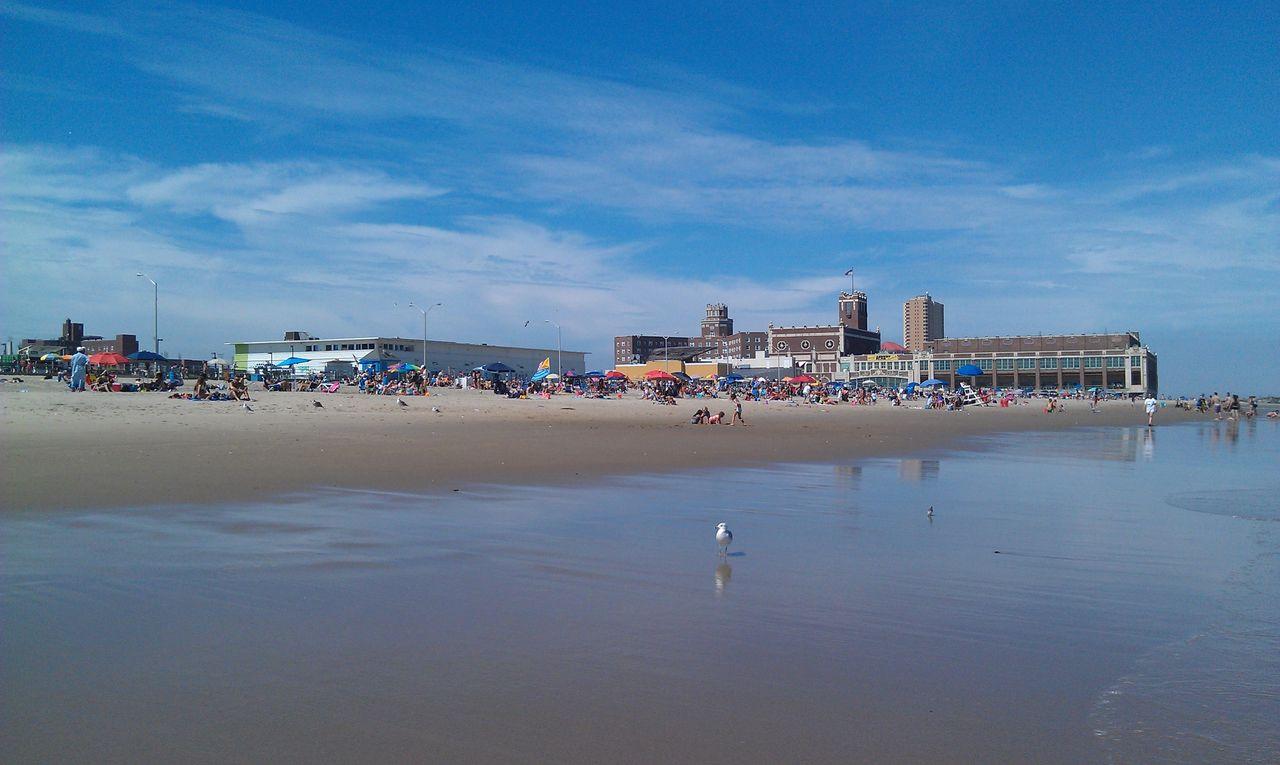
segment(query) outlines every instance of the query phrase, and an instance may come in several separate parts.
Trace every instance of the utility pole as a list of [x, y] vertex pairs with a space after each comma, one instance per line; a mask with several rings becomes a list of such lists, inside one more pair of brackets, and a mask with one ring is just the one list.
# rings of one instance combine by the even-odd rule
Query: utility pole
[[422, 351], [422, 363], [423, 371], [427, 372], [427, 316], [432, 309], [443, 305], [439, 302], [431, 305], [425, 309], [410, 301], [407, 305], [420, 311], [422, 315], [423, 324], [422, 335], [423, 344]]
[[555, 326], [557, 330], [557, 376], [562, 378], [562, 365], [561, 361], [562, 351], [562, 329], [560, 324], [549, 319], [545, 319], [544, 322]]
[[153, 351], [159, 356], [158, 318], [158, 283], [142, 272], [137, 272], [137, 276], [146, 279], [152, 283], [153, 287], [153, 340], [154, 346]]

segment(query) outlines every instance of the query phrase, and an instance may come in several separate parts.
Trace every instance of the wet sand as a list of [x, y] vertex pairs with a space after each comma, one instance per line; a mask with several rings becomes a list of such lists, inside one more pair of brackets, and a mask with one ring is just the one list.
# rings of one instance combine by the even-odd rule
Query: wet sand
[[[683, 401], [672, 408], [638, 400], [596, 400], [562, 396], [545, 400], [510, 400], [482, 392], [449, 390], [424, 398], [410, 398], [404, 409], [391, 397], [254, 392], [253, 413], [235, 403], [171, 400], [160, 394], [72, 394], [53, 381], [0, 384], [0, 429], [4, 431], [0, 508], [26, 510], [251, 499], [318, 486], [419, 491], [456, 488], [475, 483], [576, 483], [604, 476], [702, 467], [756, 465], [892, 454], [959, 443], [983, 433], [1145, 423], [1141, 409], [1128, 403], [1108, 403], [1100, 414], [1091, 413], [1085, 402], [1069, 402], [1067, 413], [1045, 415], [1039, 404], [1008, 408], [972, 408], [956, 413], [889, 407], [814, 406], [748, 402], [744, 408], [749, 427], [690, 426], [687, 420], [699, 405], [730, 411], [729, 400]], [[1196, 417], [1167, 407], [1159, 418], [1164, 425]]]
[[[1280, 426], [1256, 423], [1012, 433], [972, 438], [967, 448], [818, 464], [692, 471], [601, 480], [586, 486], [476, 487], [427, 495], [332, 488], [261, 501], [0, 515], [0, 715], [0, 758], [7, 762], [823, 762], [1252, 763], [1280, 759], [1280, 544], [1274, 471]], [[723, 519], [737, 534], [730, 556], [717, 557], [712, 526]]]

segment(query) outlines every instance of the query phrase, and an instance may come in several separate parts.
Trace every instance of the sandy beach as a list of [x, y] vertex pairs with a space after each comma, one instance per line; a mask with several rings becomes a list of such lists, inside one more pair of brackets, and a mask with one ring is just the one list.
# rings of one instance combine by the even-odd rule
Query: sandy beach
[[[1066, 413], [1044, 414], [1041, 402], [1009, 408], [969, 408], [960, 413], [879, 406], [813, 406], [747, 402], [744, 412], [750, 427], [688, 425], [692, 411], [706, 403], [714, 411], [730, 409], [728, 399], [685, 401], [665, 407], [635, 398], [604, 400], [558, 396], [550, 400], [510, 400], [482, 391], [445, 390], [398, 405], [396, 399], [343, 392], [331, 395], [253, 392], [252, 413], [235, 403], [174, 400], [159, 394], [73, 394], [53, 381], [33, 380], [0, 385], [0, 425], [4, 432], [3, 507], [7, 511], [243, 500], [318, 486], [437, 492], [476, 483], [572, 483], [610, 475], [785, 462], [830, 461], [958, 445], [968, 436], [986, 433], [1105, 425], [1132, 426], [1145, 421], [1138, 405], [1106, 403], [1101, 413], [1091, 413], [1086, 401], [1069, 402]], [[1170, 407], [1160, 411], [1162, 425], [1196, 416]]]

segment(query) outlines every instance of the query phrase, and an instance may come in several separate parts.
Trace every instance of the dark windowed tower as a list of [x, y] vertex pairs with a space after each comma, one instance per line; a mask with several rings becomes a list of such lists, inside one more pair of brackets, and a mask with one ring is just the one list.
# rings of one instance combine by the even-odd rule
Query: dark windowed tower
[[839, 295], [839, 323], [848, 328], [866, 331], [868, 322], [867, 301], [866, 293], [861, 291], [847, 292], [842, 291]]
[[733, 334], [733, 320], [729, 318], [727, 305], [721, 303], [706, 305], [706, 317], [701, 321], [701, 337], [726, 337]]

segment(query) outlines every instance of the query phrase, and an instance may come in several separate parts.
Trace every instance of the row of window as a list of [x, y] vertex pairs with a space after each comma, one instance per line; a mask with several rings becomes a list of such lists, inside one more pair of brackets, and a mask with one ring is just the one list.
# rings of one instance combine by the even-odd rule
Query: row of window
[[[1098, 369], [1104, 365], [1104, 357], [1044, 357], [1040, 358], [1018, 358], [933, 360], [932, 367], [934, 372], [948, 372], [970, 364], [976, 365], [985, 372], [994, 369], [998, 371], [1033, 370], [1037, 368], [1048, 370], [1065, 369]], [[853, 361], [852, 371], [888, 370], [905, 371], [915, 369], [928, 372], [930, 361]], [[1105, 360], [1105, 366], [1110, 369], [1125, 369], [1125, 356], [1107, 356]], [[1141, 368], [1141, 357], [1135, 356], [1128, 359], [1133, 368]]]
[[323, 348], [318, 344], [304, 346], [304, 352], [335, 351], [366, 350], [373, 350], [377, 348], [388, 351], [402, 351], [407, 352], [415, 350], [413, 346], [405, 344], [384, 343], [380, 344], [368, 343], [335, 343], [323, 345]]

